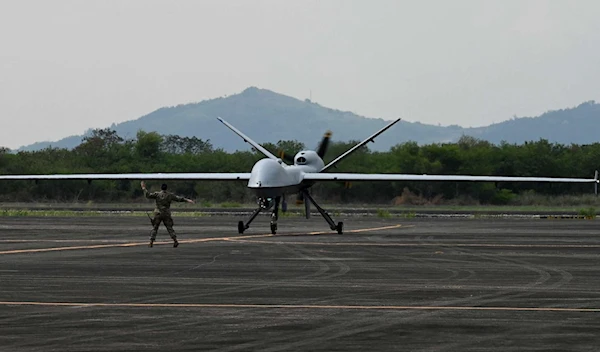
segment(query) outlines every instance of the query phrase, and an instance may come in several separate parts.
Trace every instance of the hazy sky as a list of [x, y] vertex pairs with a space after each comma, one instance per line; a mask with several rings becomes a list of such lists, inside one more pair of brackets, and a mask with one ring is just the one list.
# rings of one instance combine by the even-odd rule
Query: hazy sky
[[480, 126], [520, 116], [535, 116], [549, 110], [575, 106], [584, 101], [600, 99], [600, 1], [488, 0], [361, 0], [198, 0], [194, 1], [120, 0], [77, 1], [55, 0], [0, 0], [0, 141], [0, 146], [15, 148], [38, 141], [53, 140], [84, 132], [87, 128], [108, 127], [111, 123], [135, 119], [160, 108], [238, 93], [252, 85], [302, 99], [309, 97], [322, 105], [370, 117], [395, 118], [445, 125]]

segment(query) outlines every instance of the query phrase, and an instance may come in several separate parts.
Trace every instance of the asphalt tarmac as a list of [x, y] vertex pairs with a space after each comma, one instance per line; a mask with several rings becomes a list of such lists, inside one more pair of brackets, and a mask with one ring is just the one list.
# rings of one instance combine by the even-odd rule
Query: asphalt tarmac
[[102, 216], [85, 218], [0, 218], [0, 351], [504, 351], [598, 351], [600, 347], [600, 220], [516, 219], [423, 219], [356, 217], [337, 218], [346, 224], [343, 236], [329, 230], [323, 218], [281, 217], [277, 236], [269, 233], [268, 216], [259, 216], [243, 236], [237, 233], [237, 221], [245, 217], [216, 216], [196, 218], [174, 218], [181, 245], [176, 249], [162, 227], [154, 248], [146, 246], [150, 225], [144, 217]]

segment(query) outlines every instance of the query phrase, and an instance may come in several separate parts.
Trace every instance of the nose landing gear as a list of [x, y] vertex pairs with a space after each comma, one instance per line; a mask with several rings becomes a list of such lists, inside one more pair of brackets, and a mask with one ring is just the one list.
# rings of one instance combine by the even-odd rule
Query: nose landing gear
[[277, 230], [277, 224], [279, 207], [281, 196], [277, 196], [274, 200], [271, 198], [264, 198], [260, 197], [257, 199], [258, 207], [252, 214], [249, 220], [245, 224], [242, 220], [238, 222], [238, 233], [241, 234], [247, 229], [248, 229], [250, 224], [256, 217], [261, 211], [265, 211], [269, 209], [274, 206], [274, 208], [271, 217], [271, 233], [275, 234]]

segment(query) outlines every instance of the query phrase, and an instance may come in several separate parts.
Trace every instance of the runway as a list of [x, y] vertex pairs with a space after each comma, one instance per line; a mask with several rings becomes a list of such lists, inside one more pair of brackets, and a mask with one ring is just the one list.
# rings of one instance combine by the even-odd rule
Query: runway
[[343, 236], [329, 230], [323, 218], [281, 217], [277, 235], [270, 234], [267, 216], [258, 217], [244, 235], [237, 234], [237, 221], [245, 217], [213, 216], [174, 219], [181, 246], [174, 248], [163, 227], [153, 248], [148, 248], [149, 222], [141, 217], [101, 216], [65, 218], [0, 218], [0, 351], [257, 351], [596, 351], [600, 342], [600, 228], [598, 220], [518, 219], [420, 219], [361, 217], [335, 217], [346, 225]]

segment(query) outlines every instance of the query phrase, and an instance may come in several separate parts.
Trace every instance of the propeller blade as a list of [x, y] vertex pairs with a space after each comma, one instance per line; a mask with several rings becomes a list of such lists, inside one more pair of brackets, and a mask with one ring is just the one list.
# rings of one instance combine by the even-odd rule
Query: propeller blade
[[323, 158], [327, 150], [332, 132], [331, 131], [327, 131], [324, 135], [322, 140], [318, 148], [317, 153], [321, 159], [322, 158]]
[[282, 150], [278, 152], [278, 156], [287, 163], [289, 164], [293, 164], [294, 162], [294, 156], [289, 154], [286, 154], [285, 151]]

